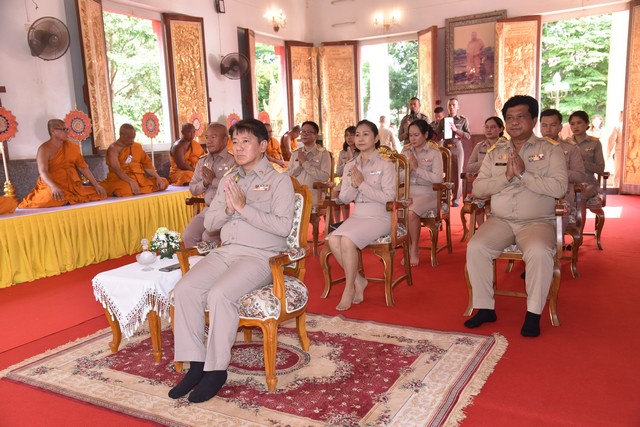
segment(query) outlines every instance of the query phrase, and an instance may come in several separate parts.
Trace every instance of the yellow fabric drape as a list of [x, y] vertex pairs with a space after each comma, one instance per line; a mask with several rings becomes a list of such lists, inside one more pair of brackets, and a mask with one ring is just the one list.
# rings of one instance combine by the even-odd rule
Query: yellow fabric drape
[[141, 251], [140, 240], [144, 237], [151, 239], [156, 229], [162, 226], [182, 232], [192, 217], [192, 208], [185, 205], [185, 198], [191, 194], [186, 190], [174, 192], [92, 205], [80, 206], [69, 209], [10, 218], [0, 220], [0, 288], [62, 273], [81, 267]]

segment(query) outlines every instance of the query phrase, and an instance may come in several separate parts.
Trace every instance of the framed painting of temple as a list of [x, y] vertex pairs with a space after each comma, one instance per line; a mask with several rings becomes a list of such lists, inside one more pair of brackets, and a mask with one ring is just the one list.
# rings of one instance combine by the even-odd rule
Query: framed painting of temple
[[506, 17], [506, 10], [500, 10], [491, 12], [460, 17], [445, 19], [445, 53], [446, 57], [445, 76], [445, 87], [447, 95], [470, 93], [489, 92], [493, 91], [494, 79], [495, 35], [495, 25], [498, 19]]

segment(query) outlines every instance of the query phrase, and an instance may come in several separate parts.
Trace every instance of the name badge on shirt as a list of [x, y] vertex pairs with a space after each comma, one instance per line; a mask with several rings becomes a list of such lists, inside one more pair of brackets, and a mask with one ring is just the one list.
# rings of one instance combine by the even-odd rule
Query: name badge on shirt
[[544, 160], [545, 157], [543, 152], [539, 154], [531, 155], [528, 158], [528, 162], [534, 162]]
[[269, 191], [270, 189], [270, 184], [259, 184], [255, 186], [254, 191]]
[[507, 154], [500, 154], [499, 156], [498, 154], [497, 162], [494, 164], [497, 166], [505, 166], [507, 165], [506, 160], [507, 162]]
[[381, 175], [382, 173], [382, 171], [372, 171], [368, 173], [371, 175]]
[[125, 163], [125, 164], [129, 164], [131, 163], [133, 159], [132, 155], [130, 155], [126, 158]]

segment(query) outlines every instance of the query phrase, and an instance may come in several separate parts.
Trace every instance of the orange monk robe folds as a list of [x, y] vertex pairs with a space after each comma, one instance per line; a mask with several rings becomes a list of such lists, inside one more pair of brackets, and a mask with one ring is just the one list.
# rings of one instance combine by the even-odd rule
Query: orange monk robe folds
[[[139, 143], [134, 143], [129, 147], [123, 148], [118, 157], [119, 163], [124, 172], [138, 184], [140, 190], [140, 194], [145, 194], [153, 192], [160, 191], [156, 180], [147, 176], [144, 169], [154, 168], [150, 158]], [[109, 166], [109, 172], [106, 180], [100, 183], [105, 189], [108, 195], [121, 197], [132, 196], [133, 192], [129, 183], [122, 181], [112, 170], [107, 156], [107, 166]], [[163, 177], [164, 182], [168, 185], [168, 181]]]
[[6, 214], [13, 213], [15, 210], [18, 204], [16, 200], [11, 197], [4, 196], [0, 196], [0, 214]]
[[52, 159], [48, 162], [48, 172], [52, 179], [64, 192], [65, 200], [54, 200], [50, 187], [39, 177], [37, 181], [36, 186], [32, 192], [27, 195], [19, 205], [20, 208], [35, 208], [56, 207], [68, 204], [75, 204], [101, 200], [106, 198], [99, 195], [93, 186], [89, 185], [83, 185], [78, 173], [77, 168], [87, 168], [88, 166], [83, 157], [77, 144], [65, 140], [62, 147]]
[[[189, 184], [195, 171], [189, 170], [181, 170], [176, 164], [172, 156], [170, 156], [170, 165], [169, 182], [176, 186], [180, 186]], [[195, 169], [195, 168], [200, 157], [206, 154], [200, 144], [193, 140], [190, 145], [185, 151], [184, 156], [184, 162]]]

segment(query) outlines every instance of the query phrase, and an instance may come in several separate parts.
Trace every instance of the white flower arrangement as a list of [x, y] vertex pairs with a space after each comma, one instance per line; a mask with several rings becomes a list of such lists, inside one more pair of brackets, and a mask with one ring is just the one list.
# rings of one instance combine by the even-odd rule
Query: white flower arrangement
[[161, 258], [171, 258], [174, 253], [182, 249], [180, 237], [180, 232], [172, 231], [165, 227], [161, 227], [156, 230], [151, 242], [150, 250], [159, 253]]

